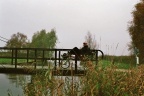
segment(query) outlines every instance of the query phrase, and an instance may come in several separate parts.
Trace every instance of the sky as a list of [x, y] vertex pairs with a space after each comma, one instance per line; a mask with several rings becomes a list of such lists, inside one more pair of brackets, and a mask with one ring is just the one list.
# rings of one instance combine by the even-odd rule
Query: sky
[[[129, 55], [128, 46], [127, 47], [128, 44], [131, 40], [127, 29], [128, 29], [129, 22], [132, 21], [132, 14], [131, 14], [134, 9], [135, 4], [136, 4], [140, 1], [138, 0], [0, 0], [0, 36], [6, 38], [6, 39], [10, 39], [12, 35], [18, 33], [16, 32], [20, 32], [26, 35], [30, 41], [32, 37], [35, 32], [40, 31], [44, 29], [48, 32], [50, 32], [53, 27], [56, 31], [56, 34], [58, 38], [58, 42], [57, 43], [56, 48], [69, 48], [78, 47], [78, 48], [82, 47], [83, 42], [85, 42], [85, 37], [87, 34], [87, 32], [89, 32], [94, 36], [99, 47], [98, 49], [103, 50], [104, 54], [113, 55]], [[0, 41], [0, 47], [1, 47], [5, 46], [6, 42]], [[0, 38], [0, 39], [5, 40], [5, 39]]]

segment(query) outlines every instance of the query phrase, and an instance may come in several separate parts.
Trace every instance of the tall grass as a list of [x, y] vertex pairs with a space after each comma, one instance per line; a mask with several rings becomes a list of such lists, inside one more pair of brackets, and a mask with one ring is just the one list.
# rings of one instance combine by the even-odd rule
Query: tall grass
[[86, 62], [87, 72], [85, 76], [76, 77], [76, 76], [65, 77], [63, 76], [52, 76], [51, 74], [51, 70], [49, 70], [45, 73], [41, 73], [34, 76], [33, 75], [32, 83], [27, 85], [25, 88], [25, 90], [26, 96], [140, 96], [144, 95], [144, 65], [141, 65], [136, 68], [133, 68], [125, 70], [118, 71], [116, 66], [111, 64], [110, 66], [106, 67], [101, 67], [101, 64], [96, 65], [91, 62], [92, 61], [88, 61]]

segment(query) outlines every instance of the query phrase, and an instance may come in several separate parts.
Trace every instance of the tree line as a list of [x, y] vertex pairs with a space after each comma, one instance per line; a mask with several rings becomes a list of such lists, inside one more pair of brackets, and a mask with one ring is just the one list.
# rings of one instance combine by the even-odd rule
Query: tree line
[[[51, 30], [52, 31], [48, 32], [44, 29], [40, 30], [42, 31], [38, 31], [33, 34], [32, 39], [30, 42], [27, 37], [24, 33], [17, 32], [16, 34], [13, 34], [6, 44], [5, 48], [6, 47], [11, 48], [47, 48], [51, 49], [55, 48], [56, 44], [57, 44], [58, 36], [56, 35], [56, 31], [55, 29], [51, 29]], [[86, 36], [85, 37], [85, 42], [87, 42], [89, 47], [91, 48], [89, 49], [97, 49], [98, 47], [98, 45], [95, 38], [95, 34], [94, 36], [91, 32], [87, 32]]]
[[42, 31], [38, 31], [33, 34], [32, 39], [33, 40], [29, 41], [26, 35], [22, 33], [18, 32], [15, 34], [13, 34], [6, 44], [5, 48], [6, 47], [15, 48], [54, 48], [58, 39], [56, 33], [57, 32], [53, 29], [52, 28], [50, 32], [46, 32], [46, 30], [44, 29], [40, 30]]

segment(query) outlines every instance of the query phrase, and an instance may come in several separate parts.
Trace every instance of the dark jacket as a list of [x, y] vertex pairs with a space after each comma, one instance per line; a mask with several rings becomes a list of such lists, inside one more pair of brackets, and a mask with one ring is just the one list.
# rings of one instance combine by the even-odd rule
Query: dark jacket
[[84, 55], [89, 55], [90, 53], [90, 48], [87, 46], [85, 46], [81, 48], [81, 54]]

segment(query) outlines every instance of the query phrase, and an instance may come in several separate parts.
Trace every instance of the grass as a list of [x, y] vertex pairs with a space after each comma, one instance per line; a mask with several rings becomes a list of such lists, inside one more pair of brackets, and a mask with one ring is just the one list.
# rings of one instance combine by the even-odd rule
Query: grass
[[111, 65], [115, 65], [118, 69], [128, 69], [136, 67], [135, 58], [134, 56], [110, 56], [106, 55], [103, 61], [102, 59], [100, 63], [102, 64], [102, 66], [106, 67]]
[[[0, 64], [11, 64], [12, 63], [11, 59], [1, 58], [0, 59]], [[20, 63], [27, 62], [25, 59], [18, 59], [17, 62]], [[12, 61], [15, 62], [15, 60]], [[30, 61], [31, 61], [31, 60], [30, 59]]]
[[8, 59], [0, 58], [0, 64], [11, 64], [11, 59]]
[[[11, 59], [1, 58], [0, 59], [0, 64], [11, 64]], [[25, 59], [17, 59], [17, 62], [20, 63], [26, 63], [28, 61]], [[33, 60], [29, 60], [31, 59], [27, 60], [30, 62], [35, 61]], [[39, 60], [36, 61], [39, 63], [41, 63], [41, 61]], [[15, 62], [15, 59], [12, 61]]]
[[107, 60], [101, 60], [99, 63], [104, 67], [109, 67], [107, 66], [115, 65], [118, 69], [125, 69], [134, 68], [135, 67], [134, 63], [133, 65], [126, 63], [120, 62], [116, 62], [113, 64], [111, 61]]

